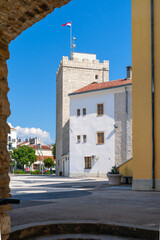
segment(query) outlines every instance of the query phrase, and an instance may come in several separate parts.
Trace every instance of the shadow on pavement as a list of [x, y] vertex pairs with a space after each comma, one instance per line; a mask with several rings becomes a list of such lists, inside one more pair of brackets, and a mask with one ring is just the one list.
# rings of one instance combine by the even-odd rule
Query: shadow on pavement
[[[13, 205], [13, 209], [21, 208], [26, 207], [28, 207], [36, 205], [36, 206], [39, 205], [54, 203], [53, 201], [56, 199], [73, 198], [80, 197], [84, 197], [92, 194], [91, 192], [83, 190], [78, 191], [74, 190], [76, 191], [58, 192], [40, 193], [36, 193], [17, 195], [16, 195], [12, 197], [17, 198], [21, 200], [21, 203], [18, 205]], [[35, 200], [48, 200], [46, 201], [41, 202]], [[49, 200], [54, 200], [52, 201], [47, 201]]]

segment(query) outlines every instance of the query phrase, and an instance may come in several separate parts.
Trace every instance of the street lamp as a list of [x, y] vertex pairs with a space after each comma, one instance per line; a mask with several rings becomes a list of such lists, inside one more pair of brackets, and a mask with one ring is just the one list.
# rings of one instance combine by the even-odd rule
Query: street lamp
[[[40, 158], [41, 168], [40, 168], [42, 172], [42, 176], [43, 174], [43, 152], [41, 150], [37, 150], [38, 153]], [[42, 155], [42, 160], [41, 158]], [[41, 161], [42, 161], [42, 162], [41, 163]]]

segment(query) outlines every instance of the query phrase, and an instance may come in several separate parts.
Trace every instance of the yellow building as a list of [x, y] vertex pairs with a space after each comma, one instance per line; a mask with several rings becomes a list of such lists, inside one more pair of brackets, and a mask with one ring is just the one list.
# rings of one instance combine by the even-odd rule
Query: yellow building
[[[160, 0], [132, 0], [132, 48], [133, 80], [133, 190], [151, 190], [153, 189], [160, 190]], [[153, 101], [152, 100], [152, 86], [154, 86], [154, 90]]]

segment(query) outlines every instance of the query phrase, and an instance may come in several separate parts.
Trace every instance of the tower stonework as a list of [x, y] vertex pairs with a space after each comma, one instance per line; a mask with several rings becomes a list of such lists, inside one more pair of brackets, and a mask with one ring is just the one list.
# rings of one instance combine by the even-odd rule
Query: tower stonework
[[103, 61], [103, 63], [99, 63], [99, 59], [98, 61], [95, 54], [90, 54], [72, 52], [70, 61], [68, 57], [64, 57], [63, 56], [56, 75], [56, 174], [59, 175], [61, 171], [63, 175], [63, 171], [62, 156], [69, 156], [69, 108], [70, 104], [68, 94], [93, 82], [104, 82], [109, 81], [109, 61]]

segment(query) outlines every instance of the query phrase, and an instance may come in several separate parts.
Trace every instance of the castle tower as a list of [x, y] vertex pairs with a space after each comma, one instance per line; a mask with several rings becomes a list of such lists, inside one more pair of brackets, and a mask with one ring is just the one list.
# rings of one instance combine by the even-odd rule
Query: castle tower
[[71, 58], [69, 61], [68, 57], [64, 57], [63, 56], [56, 75], [56, 171], [57, 175], [63, 174], [62, 157], [69, 157], [69, 106], [70, 104], [68, 94], [84, 86], [93, 82], [104, 82], [109, 81], [109, 61], [103, 61], [103, 63], [99, 63], [99, 60], [96, 59], [96, 54], [91, 54], [71, 52]]

